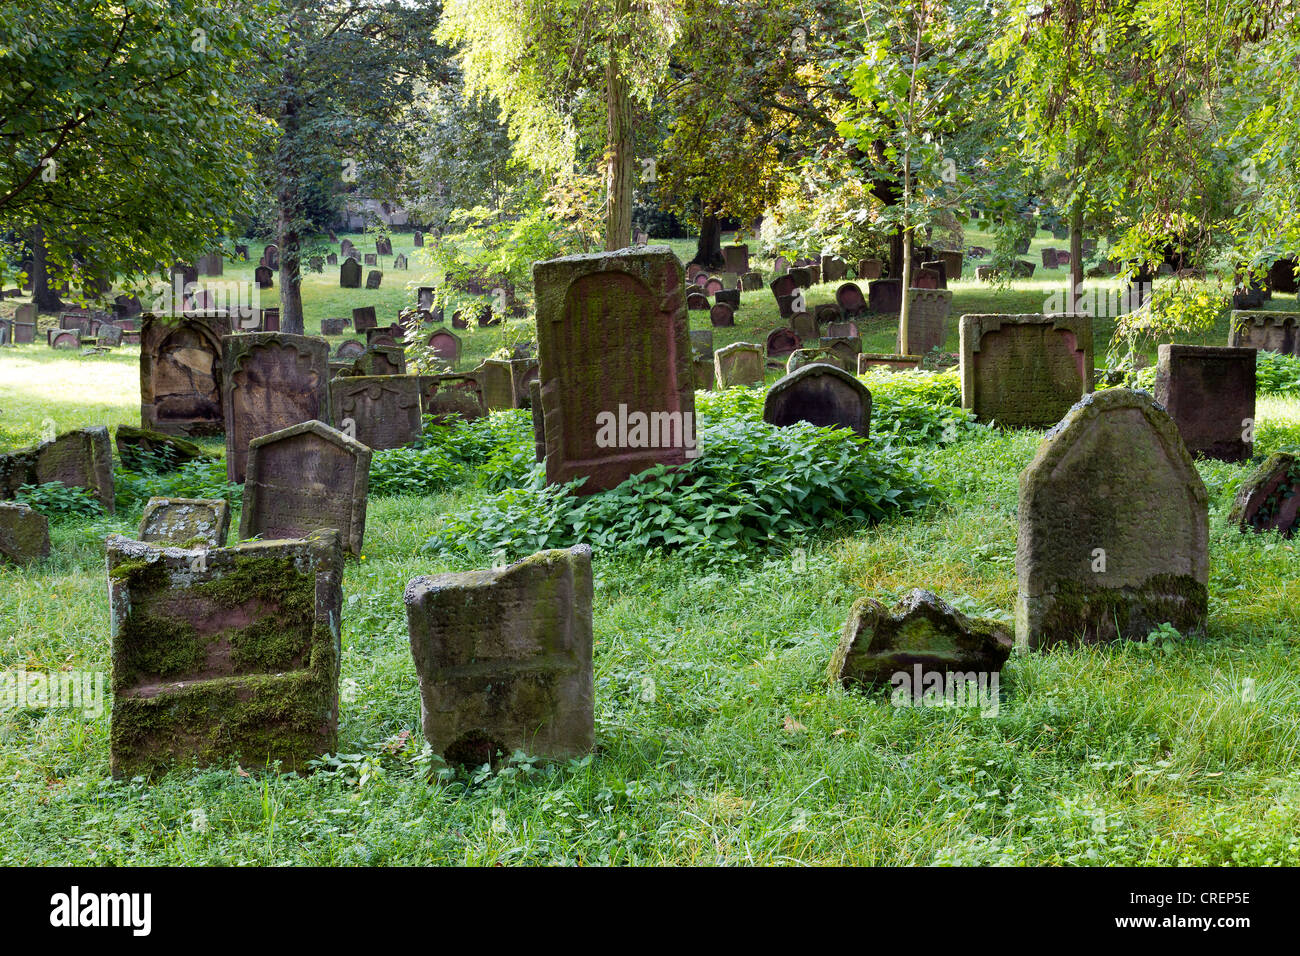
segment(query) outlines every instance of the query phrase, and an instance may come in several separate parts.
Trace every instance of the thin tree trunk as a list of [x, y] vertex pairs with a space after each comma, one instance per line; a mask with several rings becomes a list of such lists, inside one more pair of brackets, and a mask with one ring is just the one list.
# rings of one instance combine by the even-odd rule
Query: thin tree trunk
[[630, 0], [616, 0], [614, 35], [606, 70], [607, 127], [607, 188], [605, 249], [611, 251], [626, 247], [631, 244], [634, 164], [634, 137], [632, 125], [632, 103], [619, 60], [625, 48], [624, 26]]
[[292, 62], [285, 69], [282, 79], [284, 90], [280, 122], [282, 133], [280, 153], [280, 177], [278, 194], [277, 240], [280, 264], [279, 279], [280, 329], [286, 333], [303, 334], [305, 329], [301, 293], [301, 241], [299, 207], [300, 166], [296, 156], [300, 145], [298, 141], [300, 128], [298, 80]]
[[1070, 218], [1070, 257], [1069, 274], [1070, 290], [1068, 312], [1079, 313], [1079, 303], [1083, 293], [1083, 257], [1082, 253], [1083, 229], [1083, 202], [1081, 197], [1077, 197], [1072, 204]]

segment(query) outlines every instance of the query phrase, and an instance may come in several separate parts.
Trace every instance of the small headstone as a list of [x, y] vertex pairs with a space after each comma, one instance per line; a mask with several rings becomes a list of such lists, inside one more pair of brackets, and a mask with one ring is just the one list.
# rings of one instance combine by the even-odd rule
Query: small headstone
[[844, 370], [851, 370], [856, 367], [857, 357], [862, 351], [861, 338], [842, 336], [840, 337], [822, 337], [818, 342], [819, 347], [830, 350], [840, 358]]
[[802, 341], [800, 337], [792, 328], [778, 328], [769, 333], [766, 339], [765, 348], [767, 357], [773, 359], [784, 360], [793, 352], [802, 347]]
[[396, 270], [408, 270], [408, 262], [407, 257], [403, 254], [399, 254], [394, 259], [393, 268]]
[[1231, 462], [1245, 461], [1252, 456], [1253, 430], [1255, 415], [1257, 350], [1250, 348], [1231, 348], [1162, 344], [1158, 351], [1157, 376], [1154, 391], [1155, 400], [1164, 407], [1176, 424], [1190, 454]]
[[376, 266], [378, 263], [377, 258], [377, 254], [373, 253], [364, 253], [364, 265], [369, 266]]
[[330, 318], [322, 319], [321, 324], [321, 334], [324, 336], [335, 336], [344, 334], [347, 329], [350, 322], [347, 318], [339, 318]]
[[353, 374], [370, 376], [379, 375], [406, 375], [406, 359], [404, 350], [400, 347], [375, 345], [365, 348], [354, 361]]
[[111, 447], [107, 428], [102, 425], [66, 432], [36, 446], [0, 454], [0, 498], [12, 499], [23, 485], [60, 482], [67, 487], [83, 489], [99, 502], [105, 512], [112, 515], [115, 506]]
[[223, 404], [221, 389], [221, 336], [229, 330], [225, 320], [214, 317], [189, 316], [172, 322], [147, 314], [142, 322], [140, 364], [141, 398], [141, 421], [144, 428], [171, 434], [193, 436], [217, 434], [224, 429]]
[[744, 386], [764, 383], [764, 350], [758, 345], [740, 342], [731, 344], [715, 351], [714, 355], [716, 387], [723, 390], [733, 386]]
[[802, 366], [784, 376], [769, 388], [764, 405], [764, 421], [777, 426], [786, 426], [799, 422], [807, 422], [820, 427], [850, 429], [863, 438], [868, 438], [871, 412], [871, 395], [869, 390], [851, 374], [831, 364], [815, 363]]
[[904, 371], [918, 369], [921, 365], [923, 357], [918, 355], [904, 355], [881, 353], [863, 353], [857, 356], [857, 373], [861, 375], [872, 369], [883, 369], [891, 371]]
[[905, 675], [914, 695], [922, 689], [912, 679], [914, 674], [956, 675], [978, 681], [975, 675], [994, 675], [1001, 670], [1014, 646], [1011, 634], [997, 621], [968, 618], [931, 592], [915, 588], [891, 609], [866, 596], [854, 602], [829, 667], [827, 677], [847, 688], [895, 684], [895, 694], [904, 683], [896, 680], [899, 674]]
[[97, 345], [104, 347], [113, 348], [121, 345], [123, 338], [123, 331], [122, 327], [113, 323], [105, 323], [100, 326], [97, 336]]
[[688, 294], [686, 303], [688, 310], [706, 310], [710, 309], [710, 304], [709, 297], [701, 292], [693, 292]]
[[822, 282], [840, 282], [847, 276], [848, 265], [847, 261], [838, 256], [832, 255], [822, 255], [820, 261], [820, 277]]
[[950, 282], [961, 278], [963, 270], [963, 254], [959, 251], [954, 252], [946, 251], [938, 251], [935, 257], [943, 262], [946, 280]]
[[756, 271], [750, 271], [742, 274], [741, 279], [741, 289], [744, 291], [754, 291], [763, 288], [763, 278], [762, 274]]
[[832, 322], [827, 324], [826, 335], [827, 338], [860, 338], [860, 334], [857, 326], [854, 322]]
[[422, 414], [433, 417], [435, 424], [448, 424], [456, 420], [471, 421], [485, 417], [488, 411], [484, 399], [482, 387], [475, 375], [459, 374], [419, 376], [421, 395]]
[[855, 282], [845, 282], [836, 289], [836, 303], [842, 315], [846, 318], [852, 318], [867, 312], [867, 301], [860, 288]]
[[376, 326], [365, 331], [367, 347], [380, 345], [394, 347], [403, 347], [406, 343], [406, 331], [402, 323], [393, 323], [386, 326]]
[[269, 266], [263, 265], [258, 265], [255, 270], [255, 280], [259, 289], [265, 289], [272, 288], [274, 284], [273, 279], [273, 271]]
[[709, 276], [706, 280], [703, 287], [707, 295], [716, 296], [719, 292], [723, 291], [726, 287], [722, 280], [715, 276]]
[[50, 553], [50, 543], [47, 517], [26, 504], [9, 501], [0, 501], [0, 559], [20, 565], [48, 557]]
[[1242, 533], [1275, 530], [1285, 537], [1292, 538], [1300, 522], [1300, 470], [1295, 453], [1275, 452], [1250, 475], [1239, 487], [1228, 521], [1237, 526]]
[[734, 310], [731, 306], [725, 303], [718, 303], [709, 308], [709, 314], [710, 322], [712, 327], [731, 327], [735, 325]]
[[1020, 479], [1016, 622], [1017, 644], [1036, 649], [1062, 642], [1096, 643], [1121, 638], [1143, 639], [1155, 628], [1167, 622], [1186, 635], [1202, 630], [1207, 610], [1208, 552], [1208, 495], [1173, 422], [1146, 392], [1115, 388], [1086, 396], [1049, 432]]
[[715, 369], [713, 357], [706, 357], [697, 355], [693, 360], [695, 386], [696, 390], [713, 390], [715, 386]]
[[318, 420], [309, 420], [256, 438], [249, 444], [239, 536], [245, 539], [260, 535], [264, 540], [303, 538], [315, 530], [336, 529], [343, 549], [356, 557], [362, 553], [365, 526], [371, 453], [370, 448]]
[[274, 244], [268, 244], [264, 249], [261, 260], [262, 264], [274, 271], [278, 271], [280, 266], [278, 247]]
[[372, 270], [367, 274], [366, 283], [366, 288], [369, 290], [380, 289], [383, 275], [382, 271]]
[[962, 316], [960, 326], [962, 394], [963, 407], [974, 411], [980, 422], [995, 422], [1006, 427], [1048, 427], [1057, 423], [1076, 402], [1093, 388], [1092, 320], [1086, 315], [1046, 315], [1032, 314], [990, 314]]
[[422, 433], [420, 381], [417, 375], [386, 375], [382, 376], [355, 376], [333, 379], [330, 384], [331, 399], [330, 403], [335, 426], [341, 429], [352, 423], [350, 433], [354, 438], [374, 451], [402, 447], [418, 439]]
[[227, 544], [230, 522], [230, 506], [224, 499], [202, 499], [151, 497], [145, 506], [138, 534], [139, 541], [160, 545], [191, 549], [222, 548]]
[[474, 766], [495, 762], [518, 750], [546, 758], [567, 759], [587, 754], [594, 745], [593, 635], [592, 624], [593, 583], [590, 546], [579, 545], [567, 550], [544, 551], [502, 569], [412, 578], [405, 592], [411, 648], [420, 689], [422, 728], [430, 747], [451, 763]]
[[462, 345], [460, 338], [450, 331], [443, 329], [432, 333], [427, 340], [427, 344], [437, 357], [452, 367], [458, 363], [461, 355]]
[[235, 244], [235, 257], [243, 261], [248, 261], [250, 256], [249, 247], [247, 244]]
[[690, 330], [689, 335], [694, 355], [708, 357], [711, 361], [714, 351], [714, 333], [710, 330]]
[[362, 270], [361, 264], [349, 255], [340, 266], [340, 288], [361, 288]]
[[413, 234], [413, 245], [418, 248], [424, 247], [424, 233], [416, 230]]
[[799, 266], [791, 269], [786, 274], [796, 288], [809, 289], [813, 283], [811, 268], [807, 266]]
[[222, 253], [218, 252], [213, 252], [199, 258], [196, 263], [196, 271], [201, 275], [222, 276], [224, 271], [224, 259]]
[[353, 339], [349, 339], [339, 344], [334, 353], [334, 357], [339, 360], [353, 361], [366, 351], [366, 346], [360, 341]]
[[301, 541], [250, 542], [236, 547], [192, 550], [159, 547], [112, 534], [106, 543], [112, 631], [111, 642], [113, 704], [110, 728], [110, 766], [114, 777], [156, 776], [174, 765], [223, 765], [235, 760], [250, 768], [268, 768], [278, 762], [284, 770], [306, 772], [309, 761], [337, 749], [342, 560], [337, 533], [323, 532]]
[[816, 347], [814, 348], [802, 348], [790, 354], [786, 364], [786, 370], [788, 374], [806, 366], [818, 363], [824, 363], [843, 370], [847, 370], [842, 357], [831, 349]]
[[857, 279], [861, 281], [875, 280], [881, 278], [883, 271], [883, 264], [882, 260], [876, 259], [863, 259], [859, 261], [857, 269]]
[[715, 303], [728, 305], [734, 310], [740, 309], [740, 291], [735, 289], [725, 289], [717, 292], [714, 296]]
[[71, 330], [51, 329], [48, 333], [48, 345], [55, 349], [76, 349], [80, 347], [81, 337], [78, 331]]
[[325, 260], [326, 265], [331, 266], [337, 266], [339, 262], [338, 254], [332, 252], [326, 255]]
[[812, 342], [817, 340], [820, 336], [820, 327], [814, 316], [807, 312], [798, 312], [791, 316], [791, 327], [801, 340]]

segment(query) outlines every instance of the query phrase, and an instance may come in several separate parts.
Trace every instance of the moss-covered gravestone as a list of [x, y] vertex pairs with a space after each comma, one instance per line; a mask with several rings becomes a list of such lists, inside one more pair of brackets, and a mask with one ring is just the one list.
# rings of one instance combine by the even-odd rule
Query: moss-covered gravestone
[[247, 479], [244, 486], [240, 530], [240, 538], [300, 538], [317, 529], [332, 528], [338, 530], [343, 548], [354, 556], [361, 553], [364, 535], [371, 456], [370, 448], [317, 420], [300, 423], [253, 440], [249, 447]]
[[1232, 312], [1230, 320], [1229, 347], [1263, 350], [1291, 355], [1300, 355], [1300, 312], [1238, 310]]
[[252, 770], [280, 761], [285, 769], [304, 771], [308, 761], [337, 747], [342, 559], [337, 533], [324, 530], [304, 540], [251, 542], [233, 548], [199, 549], [163, 548], [114, 535], [107, 539], [107, 565], [110, 597], [113, 706], [110, 733], [110, 763], [114, 777], [155, 776], [173, 765], [220, 764], [235, 760]]
[[25, 504], [0, 500], [0, 560], [22, 564], [48, 557], [50, 553], [50, 543], [47, 517]]
[[372, 450], [399, 448], [416, 440], [422, 435], [422, 426], [419, 376], [409, 375], [388, 375], [384, 376], [356, 376], [333, 379], [330, 384], [331, 397], [330, 404], [336, 428], [347, 430], [347, 423], [352, 422], [352, 436]]
[[909, 672], [919, 664], [923, 671], [943, 673], [988, 674], [1000, 671], [1014, 646], [1011, 633], [997, 622], [968, 618], [931, 592], [915, 588], [891, 609], [866, 596], [854, 602], [829, 666], [828, 678], [847, 687], [889, 683], [898, 672]]
[[329, 345], [323, 338], [281, 333], [247, 333], [223, 336], [224, 399], [228, 479], [235, 484], [244, 482], [249, 443], [256, 438], [302, 422], [329, 419]]
[[408, 582], [405, 594], [410, 642], [420, 689], [423, 732], [431, 747], [451, 762], [479, 765], [519, 750], [542, 757], [565, 759], [590, 752], [594, 742], [592, 580], [590, 547], [579, 545], [567, 550], [546, 550], [502, 569], [417, 577]]
[[[694, 449], [694, 367], [684, 300], [685, 290], [682, 266], [668, 246], [647, 246], [589, 255], [577, 255], [534, 264], [541, 391], [545, 423], [547, 481], [554, 484], [587, 477], [579, 493], [590, 493], [614, 487], [630, 476], [658, 464], [683, 464]], [[644, 443], [632, 432], [609, 435], [608, 418], [624, 414], [652, 421]]]
[[83, 489], [101, 505], [106, 513], [114, 513], [114, 486], [112, 468], [112, 453], [107, 428], [102, 425], [61, 434], [36, 446], [0, 455], [0, 499], [14, 498], [22, 485], [60, 482], [67, 487]]
[[461, 373], [420, 376], [421, 404], [423, 415], [432, 416], [436, 424], [449, 424], [456, 420], [470, 421], [485, 417], [487, 413], [482, 387], [474, 374]]
[[1046, 437], [1020, 479], [1018, 516], [1016, 635], [1018, 644], [1036, 649], [1062, 642], [1094, 643], [1121, 638], [1145, 638], [1150, 631], [1167, 621], [1186, 634], [1202, 629], [1207, 609], [1208, 551], [1208, 495], [1171, 417], [1145, 392], [1110, 388], [1079, 401]]
[[187, 436], [216, 435], [224, 429], [222, 397], [221, 336], [229, 331], [227, 320], [193, 316], [169, 321], [146, 313], [142, 321], [140, 340], [141, 423], [143, 428], [163, 433]]
[[1229, 518], [1242, 532], [1275, 530], [1286, 537], [1293, 537], [1300, 521], [1300, 466], [1295, 455], [1287, 452], [1276, 452], [1258, 467], [1240, 486]]
[[715, 351], [714, 356], [716, 386], [721, 389], [737, 386], [762, 384], [765, 379], [765, 365], [762, 347], [754, 344], [739, 342], [733, 343]]
[[972, 314], [962, 316], [960, 327], [960, 358], [963, 407], [974, 411], [979, 421], [1010, 427], [1048, 427], [1055, 424], [1084, 395], [1092, 391], [1093, 369], [1092, 325], [1090, 317], [1081, 315], [1001, 314]]
[[1163, 344], [1159, 346], [1155, 398], [1173, 418], [1190, 454], [1232, 462], [1245, 461], [1252, 453], [1255, 411], [1257, 350], [1253, 348], [1226, 348]]
[[151, 497], [145, 506], [138, 535], [140, 541], [165, 546], [169, 545], [186, 548], [216, 548], [225, 546], [230, 526], [230, 507], [224, 499], [199, 499]]
[[850, 370], [856, 367], [857, 356], [862, 352], [862, 345], [860, 336], [824, 336], [817, 341], [820, 348], [829, 350], [837, 356], [845, 369]]
[[802, 366], [784, 376], [769, 388], [764, 405], [764, 421], [777, 426], [785, 426], [805, 421], [820, 427], [849, 428], [862, 437], [868, 438], [871, 412], [871, 393], [855, 376], [835, 366], [823, 362]]
[[842, 355], [833, 350], [828, 348], [815, 347], [817, 348], [802, 348], [795, 351], [787, 358], [786, 369], [787, 373], [791, 373], [800, 368], [815, 363], [823, 363], [847, 370]]

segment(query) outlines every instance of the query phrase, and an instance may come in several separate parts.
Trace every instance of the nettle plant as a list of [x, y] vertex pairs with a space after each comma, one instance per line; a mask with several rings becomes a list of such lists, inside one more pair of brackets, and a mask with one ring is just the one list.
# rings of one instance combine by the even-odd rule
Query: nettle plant
[[64, 485], [60, 481], [39, 484], [23, 484], [15, 495], [15, 500], [52, 519], [88, 516], [97, 516], [103, 513], [103, 508], [99, 501], [86, 489]]

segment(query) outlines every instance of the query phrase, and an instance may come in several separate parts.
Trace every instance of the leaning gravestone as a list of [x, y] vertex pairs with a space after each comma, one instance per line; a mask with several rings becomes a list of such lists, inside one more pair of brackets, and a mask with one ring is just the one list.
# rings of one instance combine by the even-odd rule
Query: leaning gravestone
[[230, 526], [230, 507], [224, 499], [200, 499], [151, 497], [145, 506], [138, 534], [138, 540], [154, 544], [184, 548], [225, 548]]
[[370, 329], [377, 327], [377, 321], [376, 310], [374, 306], [356, 307], [352, 311], [354, 331], [363, 333]]
[[787, 426], [799, 422], [808, 422], [819, 427], [848, 428], [864, 438], [868, 437], [871, 411], [871, 395], [869, 390], [851, 374], [831, 364], [815, 363], [802, 366], [786, 375], [771, 386], [765, 398], [763, 420], [774, 426]]
[[566, 759], [589, 753], [594, 744], [593, 636], [592, 619], [593, 587], [590, 546], [579, 545], [567, 550], [542, 551], [503, 569], [415, 577], [406, 585], [405, 596], [411, 649], [420, 689], [422, 729], [432, 749], [451, 763], [478, 766], [519, 751], [547, 758]]
[[146, 313], [142, 324], [140, 360], [141, 422], [144, 428], [171, 434], [198, 436], [219, 434], [224, 426], [222, 399], [221, 338], [228, 330], [224, 322], [213, 318], [187, 317], [171, 322]]
[[343, 550], [359, 557], [364, 539], [371, 451], [368, 447], [317, 420], [302, 422], [255, 439], [249, 446], [247, 479], [244, 489], [239, 536], [246, 539], [259, 534], [263, 539], [300, 538], [319, 529], [336, 529]]
[[1122, 638], [1142, 639], [1166, 621], [1185, 634], [1201, 630], [1206, 617], [1208, 568], [1208, 495], [1171, 418], [1146, 393], [1116, 388], [1086, 396], [1049, 432], [1020, 479], [1016, 623], [1017, 644], [1036, 649], [1062, 642], [1092, 643]]
[[[668, 246], [656, 245], [591, 255], [577, 255], [534, 264], [534, 280], [537, 291], [537, 321], [548, 483], [562, 483], [586, 476], [579, 494], [614, 488], [629, 476], [658, 464], [679, 465], [695, 455], [694, 380], [681, 264]], [[611, 436], [609, 418], [627, 410], [627, 434]], [[636, 428], [632, 416], [647, 420], [649, 428]]]
[[419, 376], [422, 414], [431, 416], [436, 424], [449, 424], [457, 420], [471, 421], [485, 417], [487, 413], [482, 387], [476, 376], [468, 374], [442, 374]]
[[174, 764], [222, 764], [234, 760], [250, 767], [268, 767], [279, 761], [286, 770], [307, 771], [307, 761], [337, 749], [342, 559], [337, 533], [326, 531], [298, 541], [251, 542], [232, 548], [192, 550], [159, 547], [114, 535], [107, 539], [107, 558], [112, 631], [111, 641], [113, 705], [110, 728], [110, 764], [114, 777], [155, 776]]
[[1250, 348], [1228, 348], [1162, 344], [1159, 348], [1154, 397], [1173, 418], [1190, 453], [1229, 462], [1239, 462], [1251, 458], [1255, 412], [1257, 350]]
[[715, 351], [714, 355], [716, 388], [723, 389], [735, 386], [762, 384], [764, 380], [764, 358], [762, 346], [744, 342], [731, 344]]
[[249, 444], [254, 439], [303, 422], [329, 418], [329, 346], [323, 338], [281, 333], [245, 333], [223, 337], [224, 402], [228, 480], [237, 484], [244, 481]]
[[409, 375], [388, 375], [384, 376], [354, 376], [332, 380], [330, 384], [330, 401], [335, 427], [343, 429], [350, 420], [355, 430], [352, 437], [373, 450], [381, 450], [406, 446], [420, 437], [422, 430], [419, 376]]
[[111, 445], [107, 428], [102, 425], [70, 431], [32, 447], [0, 455], [0, 498], [9, 499], [16, 496], [22, 485], [61, 482], [65, 487], [83, 489], [98, 502], [106, 513], [112, 514], [115, 508]]
[[366, 280], [366, 287], [368, 290], [379, 289], [381, 286], [383, 274], [380, 270], [371, 270], [368, 274]]
[[1228, 521], [1236, 525], [1242, 533], [1275, 530], [1285, 537], [1292, 538], [1300, 521], [1300, 470], [1295, 453], [1275, 452], [1240, 485]]
[[340, 288], [360, 288], [362, 280], [362, 266], [355, 258], [348, 256], [340, 266]]
[[1300, 312], [1262, 311], [1232, 311], [1230, 322], [1229, 347], [1260, 349], [1300, 357]]
[[767, 335], [765, 342], [765, 348], [766, 354], [769, 359], [783, 360], [803, 345], [800, 336], [791, 328], [777, 328]]
[[818, 340], [819, 347], [831, 351], [838, 356], [845, 370], [851, 370], [856, 367], [857, 357], [862, 351], [861, 338], [852, 336], [842, 336], [836, 337], [826, 336]]
[[50, 543], [47, 517], [26, 504], [0, 500], [0, 559], [15, 564], [24, 564], [47, 557], [50, 553]]
[[963, 408], [973, 410], [980, 422], [995, 422], [1006, 427], [1047, 427], [1056, 423], [1084, 395], [1092, 391], [1093, 356], [1091, 318], [1083, 315], [984, 314], [962, 316], [960, 327], [960, 355]]
[[867, 310], [867, 301], [859, 286], [853, 282], [845, 282], [836, 289], [836, 302], [842, 315], [847, 319], [863, 315]]

